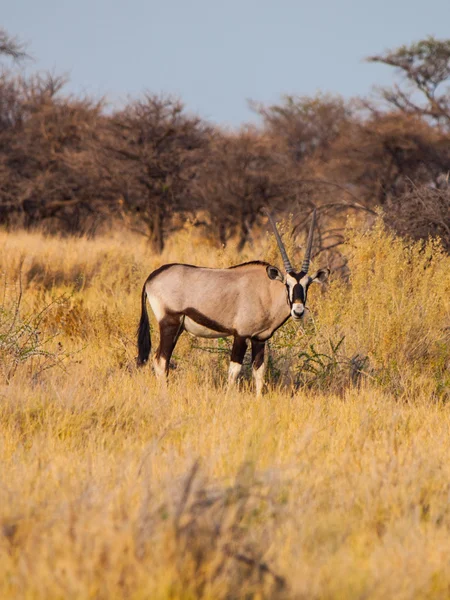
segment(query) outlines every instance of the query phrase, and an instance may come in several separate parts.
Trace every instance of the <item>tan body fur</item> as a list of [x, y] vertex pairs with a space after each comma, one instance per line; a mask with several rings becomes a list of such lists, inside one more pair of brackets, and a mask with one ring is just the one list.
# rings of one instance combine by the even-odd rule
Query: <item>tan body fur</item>
[[[145, 288], [150, 305], [158, 321], [166, 314], [185, 315], [185, 330], [201, 337], [224, 337], [228, 335], [237, 335], [244, 338], [268, 339], [273, 333], [291, 314], [285, 286], [281, 281], [268, 279], [265, 263], [248, 263], [234, 268], [224, 269], [211, 269], [177, 264], [169, 266], [146, 282]], [[221, 327], [216, 329], [203, 326], [192, 314], [192, 309]]]

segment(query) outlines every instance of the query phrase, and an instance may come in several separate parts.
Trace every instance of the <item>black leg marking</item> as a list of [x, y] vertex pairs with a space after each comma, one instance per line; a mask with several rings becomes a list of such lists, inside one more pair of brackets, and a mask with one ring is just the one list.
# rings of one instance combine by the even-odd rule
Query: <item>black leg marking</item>
[[230, 358], [231, 362], [242, 364], [244, 359], [247, 348], [246, 338], [235, 336], [232, 349]]
[[266, 343], [251, 339], [252, 351], [252, 373], [255, 381], [257, 397], [261, 395], [264, 383], [265, 364], [264, 362], [265, 344]]
[[155, 355], [155, 369], [158, 375], [168, 374], [170, 359], [176, 344], [180, 335], [183, 330], [183, 324], [180, 317], [166, 317], [159, 323], [160, 333], [160, 342]]
[[256, 370], [260, 368], [264, 362], [265, 342], [261, 342], [253, 339], [251, 340], [252, 352], [252, 367]]
[[184, 315], [183, 315], [180, 320], [179, 327], [178, 325], [178, 330], [175, 337], [174, 342], [174, 348], [179, 338], [184, 330]]
[[229, 385], [233, 385], [240, 373], [242, 365], [247, 348], [246, 338], [235, 336], [231, 353], [229, 370], [228, 381]]

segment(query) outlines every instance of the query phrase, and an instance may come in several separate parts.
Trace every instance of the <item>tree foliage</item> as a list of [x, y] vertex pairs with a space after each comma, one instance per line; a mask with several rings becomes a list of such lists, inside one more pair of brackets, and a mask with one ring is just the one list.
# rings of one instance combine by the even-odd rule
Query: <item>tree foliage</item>
[[394, 50], [390, 50], [382, 54], [369, 57], [368, 61], [393, 66], [407, 84], [406, 88], [399, 85], [381, 91], [383, 97], [391, 105], [403, 112], [418, 115], [429, 118], [437, 124], [449, 130], [450, 126], [450, 95], [448, 87], [443, 89], [443, 85], [450, 79], [450, 40], [439, 40], [431, 36], [423, 40], [409, 45], [404, 45]]
[[145, 94], [143, 98], [132, 102], [123, 110], [113, 114], [108, 123], [108, 135], [103, 147], [103, 164], [110, 177], [112, 186], [121, 196], [124, 210], [138, 218], [137, 230], [149, 237], [155, 250], [160, 253], [163, 248], [169, 220], [176, 213], [192, 212], [198, 207], [190, 190], [192, 182], [196, 177], [199, 164], [204, 158], [204, 151], [208, 143], [209, 128], [199, 117], [187, 115], [181, 102], [170, 98]]
[[0, 28], [0, 56], [5, 56], [11, 58], [15, 61], [19, 61], [24, 59], [28, 57], [27, 52], [26, 54], [24, 44], [20, 42], [17, 38], [11, 36], [4, 28]]
[[[29, 77], [4, 69], [0, 75], [0, 224], [44, 227], [49, 232], [94, 234], [99, 226], [118, 221], [147, 237], [155, 253], [163, 250], [167, 237], [190, 217], [221, 245], [235, 240], [240, 251], [266, 223], [261, 210], [265, 206], [278, 216], [293, 215], [293, 237], [302, 237], [312, 207], [319, 208], [316, 252], [327, 251], [329, 259], [340, 242], [349, 211], [371, 216], [381, 204], [392, 227], [418, 238], [437, 233], [446, 240], [446, 193], [442, 187], [450, 171], [450, 53], [450, 41], [430, 37], [367, 59], [394, 68], [399, 78], [394, 86], [381, 90], [382, 103], [371, 98], [350, 102], [334, 95], [286, 96], [270, 107], [253, 101], [252, 108], [260, 116], [260, 124], [233, 131], [223, 130], [188, 112], [180, 99], [149, 93], [130, 99], [121, 110], [107, 111], [104, 103], [88, 97], [74, 97], [66, 93], [66, 81], [64, 77], [42, 74]], [[26, 57], [23, 45], [0, 28], [0, 56], [18, 61]], [[422, 219], [412, 219], [411, 214], [422, 211]]]

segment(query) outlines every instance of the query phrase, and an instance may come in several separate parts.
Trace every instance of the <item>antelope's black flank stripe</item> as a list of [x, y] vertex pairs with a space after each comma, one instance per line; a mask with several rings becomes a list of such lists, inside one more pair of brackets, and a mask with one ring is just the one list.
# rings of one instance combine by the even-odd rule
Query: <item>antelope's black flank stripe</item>
[[211, 330], [216, 332], [230, 335], [235, 333], [235, 332], [225, 327], [216, 321], [211, 319], [204, 315], [194, 308], [188, 308], [183, 311], [184, 314], [198, 324], [203, 326]]

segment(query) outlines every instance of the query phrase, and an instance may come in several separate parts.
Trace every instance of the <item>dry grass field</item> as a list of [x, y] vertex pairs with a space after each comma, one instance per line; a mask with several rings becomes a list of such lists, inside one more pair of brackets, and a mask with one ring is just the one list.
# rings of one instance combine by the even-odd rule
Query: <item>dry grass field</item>
[[309, 295], [310, 314], [300, 327], [288, 322], [271, 341], [267, 389], [260, 401], [255, 399], [247, 367], [239, 389], [225, 392], [228, 341], [196, 341], [184, 333], [176, 349], [167, 396], [159, 390], [150, 368], [135, 369], [135, 332], [139, 316], [141, 285], [151, 270], [170, 260], [220, 267], [260, 257], [279, 263], [275, 243], [267, 237], [239, 258], [233, 250], [218, 250], [199, 241], [189, 227], [170, 240], [162, 257], [153, 257], [141, 239], [122, 233], [96, 239], [48, 238], [38, 233], [0, 233], [0, 599], [69, 599], [322, 598], [449, 598], [450, 590], [450, 259], [434, 241], [423, 247], [394, 238], [379, 222], [370, 232], [349, 231], [345, 252], [350, 270], [350, 279], [334, 276], [325, 290], [313, 285]]

